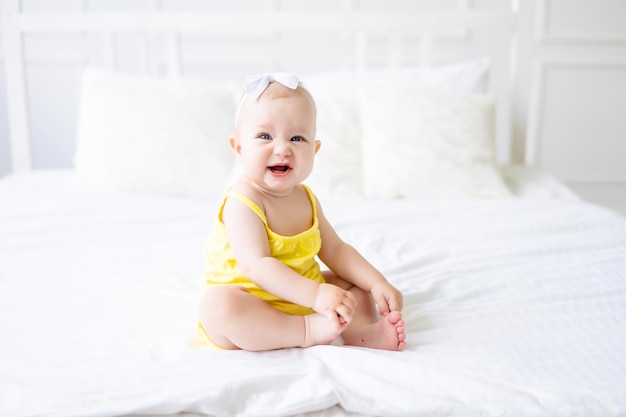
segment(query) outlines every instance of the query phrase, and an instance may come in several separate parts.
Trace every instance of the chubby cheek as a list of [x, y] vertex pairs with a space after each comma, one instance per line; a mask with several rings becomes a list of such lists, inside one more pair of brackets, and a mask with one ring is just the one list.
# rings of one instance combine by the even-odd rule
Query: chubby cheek
[[240, 163], [242, 164], [245, 171], [251, 173], [257, 172], [262, 172], [266, 171], [267, 167], [267, 159], [263, 156], [257, 153], [252, 153], [248, 154], [244, 153], [240, 155]]
[[312, 172], [314, 168], [314, 160], [310, 159], [300, 165], [300, 170], [302, 175], [309, 176]]

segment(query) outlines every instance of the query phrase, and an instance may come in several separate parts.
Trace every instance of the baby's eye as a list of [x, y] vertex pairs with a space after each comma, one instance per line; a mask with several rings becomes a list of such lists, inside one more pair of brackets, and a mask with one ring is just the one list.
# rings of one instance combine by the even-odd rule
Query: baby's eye
[[259, 136], [258, 134], [258, 138], [264, 140], [271, 140], [271, 136], [268, 134], [260, 134]]
[[304, 141], [305, 139], [303, 137], [299, 136], [295, 136], [291, 138], [291, 141], [298, 142]]

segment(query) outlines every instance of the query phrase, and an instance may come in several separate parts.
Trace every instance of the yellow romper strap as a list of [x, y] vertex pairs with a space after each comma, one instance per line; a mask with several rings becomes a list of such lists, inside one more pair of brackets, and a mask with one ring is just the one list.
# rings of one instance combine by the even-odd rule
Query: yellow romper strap
[[316, 200], [314, 195], [311, 189], [306, 185], [304, 184], [300, 184], [303, 186], [307, 193], [309, 197], [312, 206], [313, 214], [313, 218], [317, 220]]
[[[246, 196], [229, 188], [227, 192], [219, 212], [219, 218], [222, 222], [222, 216], [223, 210], [226, 200], [230, 197], [234, 198], [241, 202], [252, 210], [258, 215], [265, 225], [265, 226], [269, 228], [265, 214], [257, 204], [252, 200]], [[311, 203], [313, 212], [313, 218], [317, 219], [316, 201], [314, 195], [309, 187], [305, 184], [301, 184], [305, 189], [307, 193]]]
[[223, 203], [219, 213], [219, 218], [221, 222], [222, 218], [222, 214], [225, 203], [228, 198], [232, 197], [236, 199], [241, 202], [252, 210], [258, 215], [267, 228], [267, 221], [266, 217], [264, 213], [261, 209], [256, 203], [246, 196], [238, 192], [232, 190], [228, 190], [224, 199], [224, 203]]

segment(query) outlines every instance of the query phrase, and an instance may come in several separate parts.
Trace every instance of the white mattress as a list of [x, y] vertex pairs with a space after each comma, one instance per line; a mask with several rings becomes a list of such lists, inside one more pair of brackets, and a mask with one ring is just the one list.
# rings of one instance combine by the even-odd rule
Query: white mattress
[[102, 416], [132, 414], [171, 414], [183, 412], [224, 416], [349, 415], [410, 416], [626, 416], [626, 219], [613, 212], [579, 201], [561, 187], [539, 181], [523, 183], [524, 173], [510, 174], [522, 198], [485, 201], [395, 201], [324, 203], [325, 212], [344, 239], [352, 243], [404, 292], [408, 347], [403, 352], [382, 352], [369, 349], [325, 346], [260, 353], [215, 351], [194, 344], [195, 315], [200, 286], [202, 243], [212, 226], [217, 200], [135, 196], [90, 196], [77, 194], [71, 187], [71, 171], [9, 176], [0, 182], [0, 416]]

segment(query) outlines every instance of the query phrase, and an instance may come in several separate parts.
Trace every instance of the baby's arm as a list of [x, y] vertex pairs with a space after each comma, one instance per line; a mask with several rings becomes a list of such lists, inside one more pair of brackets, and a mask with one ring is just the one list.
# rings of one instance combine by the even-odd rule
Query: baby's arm
[[403, 302], [402, 294], [387, 281], [385, 277], [354, 248], [341, 239], [325, 217], [318, 201], [318, 216], [322, 241], [322, 247], [319, 254], [320, 259], [335, 273], [342, 278], [363, 290], [371, 293], [379, 309], [380, 314], [384, 316], [393, 311], [401, 311]]
[[351, 293], [331, 284], [321, 284], [300, 275], [276, 259], [272, 257], [264, 224], [251, 209], [236, 199], [228, 199], [223, 210], [222, 217], [230, 244], [239, 267], [243, 275], [268, 292], [286, 300], [311, 308], [327, 317], [338, 325], [342, 323], [349, 323], [352, 319], [356, 304], [356, 300]]

